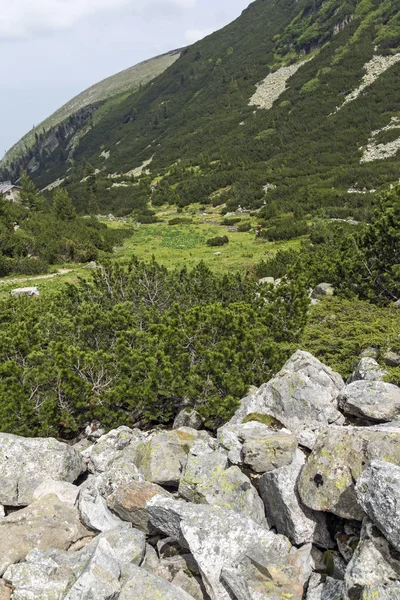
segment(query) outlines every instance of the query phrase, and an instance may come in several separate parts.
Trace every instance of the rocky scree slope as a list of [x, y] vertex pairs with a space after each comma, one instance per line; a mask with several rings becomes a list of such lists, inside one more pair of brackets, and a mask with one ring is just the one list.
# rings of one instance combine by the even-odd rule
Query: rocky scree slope
[[0, 501], [3, 507], [0, 522], [0, 600], [119, 600], [268, 600], [345, 600], [366, 599], [394, 600], [400, 597], [400, 389], [381, 380], [383, 375], [372, 359], [363, 359], [348, 383], [308, 353], [297, 351], [276, 376], [243, 401], [231, 421], [219, 429], [216, 437], [201, 429], [201, 418], [188, 408], [177, 416], [173, 430], [143, 431], [121, 427], [110, 432], [92, 431], [87, 439], [70, 446], [52, 439], [26, 439], [6, 434], [0, 434]]

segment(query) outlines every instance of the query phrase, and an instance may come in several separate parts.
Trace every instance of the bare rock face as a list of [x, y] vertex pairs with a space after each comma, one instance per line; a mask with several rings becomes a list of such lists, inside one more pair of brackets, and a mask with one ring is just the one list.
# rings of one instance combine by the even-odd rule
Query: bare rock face
[[[304, 585], [311, 573], [310, 558], [311, 547], [296, 552], [286, 538], [264, 529], [248, 518], [232, 511], [213, 506], [188, 504], [155, 496], [148, 504], [149, 515], [153, 525], [180, 543], [181, 546], [189, 548], [200, 569], [206, 589], [212, 600], [228, 600], [232, 594], [226, 590], [227, 580], [232, 593], [232, 577], [238, 581], [244, 578], [248, 562], [255, 562], [252, 580], [246, 581], [247, 588], [250, 592], [249, 599], [261, 598], [259, 588], [258, 576], [262, 577], [264, 593], [276, 593], [282, 589], [281, 584], [285, 580], [285, 593], [293, 595], [287, 597], [300, 600], [304, 590]], [[265, 578], [265, 568], [268, 568], [270, 576]]]
[[77, 509], [59, 501], [55, 495], [50, 495], [39, 499], [28, 507], [12, 514], [0, 521], [0, 575], [2, 575], [9, 566], [23, 560], [29, 552], [35, 548], [46, 550], [52, 548], [65, 550], [83, 538], [89, 538], [93, 535], [80, 521]]
[[333, 543], [327, 528], [326, 517], [324, 513], [314, 511], [303, 505], [297, 490], [297, 484], [302, 469], [306, 461], [303, 452], [297, 451], [296, 457], [291, 465], [282, 467], [264, 474], [261, 478], [259, 484], [260, 493], [265, 505], [267, 519], [270, 526], [276, 528], [277, 532], [288, 537], [293, 544], [298, 545], [309, 543], [314, 543], [325, 548], [333, 548]]
[[167, 497], [171, 497], [171, 495], [158, 485], [147, 482], [135, 482], [120, 487], [111, 495], [107, 499], [107, 503], [110, 509], [118, 515], [123, 520], [132, 523], [134, 527], [142, 531], [147, 534], [157, 532], [151, 525], [149, 521], [146, 505], [151, 498], [157, 495], [161, 495]]
[[375, 422], [390, 422], [396, 419], [400, 414], [400, 388], [392, 384], [379, 381], [363, 381], [356, 381], [346, 386], [338, 398], [339, 406], [345, 414], [366, 419]]
[[384, 459], [400, 465], [400, 428], [374, 426], [376, 427], [331, 427], [319, 436], [314, 449], [302, 471], [298, 487], [301, 498], [305, 505], [314, 510], [330, 512], [346, 519], [362, 520], [365, 514], [363, 509], [358, 502], [355, 490], [355, 483], [368, 463], [373, 459]]
[[86, 469], [80, 454], [72, 447], [64, 443], [59, 442], [51, 438], [44, 439], [40, 438], [32, 439], [1, 433], [0, 438], [0, 504], [17, 507], [29, 505], [34, 499], [33, 493], [39, 485], [49, 478], [58, 481], [73, 483]]
[[374, 460], [367, 467], [358, 479], [356, 487], [356, 492], [359, 503], [370, 518], [384, 535], [387, 540], [400, 552], [400, 467], [383, 461]]
[[337, 402], [337, 397], [344, 387], [343, 379], [329, 368], [307, 352], [297, 351], [289, 360], [278, 374], [268, 383], [262, 386], [254, 396], [250, 396], [242, 400], [240, 407], [228, 424], [233, 425], [241, 424], [250, 413], [267, 414], [279, 420], [287, 429], [296, 434], [299, 443], [311, 448], [317, 435], [312, 433], [330, 424], [340, 425], [344, 423], [344, 416], [338, 411]]

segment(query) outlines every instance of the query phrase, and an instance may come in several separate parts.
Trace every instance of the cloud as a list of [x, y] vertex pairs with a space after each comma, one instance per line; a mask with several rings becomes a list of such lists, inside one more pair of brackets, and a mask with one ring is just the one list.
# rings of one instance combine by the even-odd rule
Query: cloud
[[24, 39], [28, 37], [35, 37], [49, 32], [66, 29], [71, 27], [80, 20], [106, 12], [118, 12], [124, 9], [139, 15], [149, 11], [151, 5], [161, 6], [166, 9], [180, 9], [191, 8], [195, 6], [197, 0], [0, 0], [0, 40], [9, 39]]
[[211, 34], [214, 30], [210, 28], [205, 28], [203, 29], [189, 29], [185, 31], [185, 39], [188, 43], [189, 44], [193, 44], [198, 41]]

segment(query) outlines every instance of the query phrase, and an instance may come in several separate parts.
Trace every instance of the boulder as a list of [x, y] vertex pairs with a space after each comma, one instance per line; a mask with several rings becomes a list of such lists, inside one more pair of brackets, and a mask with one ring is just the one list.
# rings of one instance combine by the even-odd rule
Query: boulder
[[389, 583], [384, 585], [375, 585], [369, 586], [363, 590], [360, 599], [363, 600], [399, 600], [400, 596], [400, 583]]
[[196, 430], [188, 428], [181, 428], [175, 430], [156, 433], [151, 436], [148, 441], [142, 443], [138, 449], [137, 462], [137, 466], [140, 472], [146, 481], [162, 485], [178, 487], [181, 476], [187, 461], [187, 458], [191, 448], [196, 441], [201, 440], [207, 442], [210, 438], [209, 434], [205, 431], [199, 432]]
[[233, 510], [248, 516], [261, 525], [267, 526], [263, 504], [256, 490], [251, 483], [249, 478], [236, 466], [228, 467], [227, 455], [219, 451], [212, 451], [197, 455], [191, 452], [188, 457], [188, 461], [179, 486], [179, 495], [193, 503], [214, 505]]
[[358, 479], [356, 487], [356, 492], [358, 501], [366, 513], [379, 529], [390, 543], [400, 552], [400, 467], [383, 461], [373, 460], [366, 468]]
[[36, 438], [23, 438], [15, 435], [0, 433], [0, 503], [7, 506], [25, 506], [33, 502], [33, 493], [40, 484], [49, 479], [73, 483], [86, 469], [81, 456], [75, 449], [68, 445], [51, 438], [46, 439]]
[[301, 451], [297, 451], [295, 459], [291, 465], [284, 466], [264, 474], [259, 481], [259, 490], [265, 505], [267, 521], [271, 527], [275, 527], [278, 533], [287, 536], [294, 545], [300, 545], [310, 543], [314, 543], [324, 548], [332, 548], [334, 545], [327, 528], [326, 515], [320, 512], [316, 512], [303, 505], [297, 490], [297, 485], [301, 471], [306, 461], [304, 455]]
[[379, 364], [374, 358], [365, 356], [361, 359], [347, 383], [350, 384], [356, 381], [382, 381], [386, 375], [386, 371], [381, 368]]
[[319, 283], [314, 289], [312, 293], [312, 297], [317, 298], [323, 296], [333, 296], [335, 291], [333, 285], [329, 283]]
[[344, 600], [344, 582], [336, 580], [330, 577], [324, 578], [321, 575], [314, 573], [310, 580], [305, 600]]
[[0, 580], [0, 600], [10, 600], [11, 598], [12, 588], [8, 586], [4, 580]]
[[[109, 433], [101, 437], [96, 444], [92, 446], [88, 454], [89, 458], [89, 471], [94, 474], [103, 473], [109, 470], [113, 463], [122, 457], [125, 449], [130, 447], [130, 451], [135, 450], [142, 441], [147, 437], [138, 430], [133, 430], [127, 427], [122, 426], [115, 430], [110, 431]], [[135, 456], [135, 451], [129, 453], [133, 459]]]
[[55, 494], [60, 501], [74, 506], [77, 500], [80, 491], [80, 487], [63, 481], [55, 481], [51, 479], [46, 479], [35, 489], [32, 496], [34, 501], [44, 496], [51, 494]]
[[174, 429], [178, 429], [184, 427], [193, 428], [191, 429], [199, 430], [203, 426], [204, 420], [202, 416], [194, 409], [185, 408], [179, 412], [174, 421], [173, 426]]
[[78, 502], [78, 507], [81, 521], [87, 528], [97, 532], [102, 532], [122, 527], [128, 527], [127, 523], [123, 521], [109, 510], [106, 501], [95, 488], [89, 487], [85, 487], [80, 491]]
[[243, 444], [242, 449], [243, 463], [257, 473], [263, 473], [291, 463], [295, 455], [297, 447], [297, 441], [294, 435], [284, 431], [278, 432], [272, 432], [266, 426], [260, 425], [263, 430], [258, 432], [246, 433], [242, 438]]
[[94, 598], [102, 600], [117, 598], [120, 588], [130, 576], [132, 565], [138, 565], [142, 563], [145, 551], [145, 537], [141, 532], [132, 529], [109, 531], [96, 537], [79, 552], [65, 552], [53, 549], [45, 552], [37, 549], [32, 550], [28, 555], [25, 562], [13, 565], [8, 568], [4, 576], [15, 588], [13, 594], [15, 600], [39, 599], [44, 600], [82, 599], [93, 600]]
[[186, 592], [192, 597], [196, 600], [207, 600], [201, 584], [198, 579], [192, 576], [187, 574], [188, 573], [181, 569], [174, 577], [171, 583]]
[[400, 366], [400, 356], [397, 352], [391, 351], [387, 351], [383, 356], [383, 360], [387, 366], [392, 367], [396, 367]]
[[392, 384], [379, 381], [355, 381], [345, 387], [338, 398], [339, 406], [345, 414], [378, 422], [389, 422], [397, 418], [400, 414], [400, 388]]
[[396, 309], [400, 309], [400, 299], [392, 303], [392, 308]]
[[[242, 562], [244, 569], [249, 561], [255, 563], [254, 581], [247, 581], [247, 589], [256, 590], [258, 573], [265, 574], [267, 568], [270, 576], [263, 579], [265, 590], [278, 591], [281, 582], [291, 579], [285, 593], [292, 594], [292, 598], [300, 598], [304, 590], [304, 583], [310, 575], [310, 565], [304, 567], [304, 562], [309, 563], [311, 547], [298, 551], [292, 548], [287, 538], [266, 530], [244, 515], [239, 516], [236, 512], [214, 506], [190, 504], [155, 496], [148, 504], [149, 515], [153, 525], [180, 543], [182, 547], [189, 548], [200, 569], [206, 589], [212, 600], [228, 600], [231, 596], [226, 587], [229, 576], [228, 571], [236, 571], [236, 579], [243, 579]], [[248, 598], [260, 598], [253, 592]], [[304, 559], [308, 551], [308, 561]], [[225, 583], [220, 580], [222, 576]]]
[[146, 570], [133, 566], [131, 570], [131, 577], [123, 587], [119, 596], [119, 600], [131, 600], [135, 598], [142, 600], [194, 600], [193, 597], [182, 589], [174, 585]]
[[337, 409], [337, 397], [344, 387], [343, 379], [337, 374], [307, 352], [297, 351], [290, 359], [279, 373], [268, 383], [262, 386], [254, 396], [250, 396], [242, 400], [239, 408], [228, 425], [239, 425], [250, 413], [266, 414], [270, 415], [281, 422], [287, 429], [296, 434], [299, 443], [312, 448], [317, 436], [314, 432], [330, 424], [344, 424], [344, 417]]
[[118, 488], [107, 498], [108, 507], [124, 521], [132, 523], [134, 527], [148, 534], [154, 534], [156, 531], [149, 522], [148, 514], [146, 506], [148, 500], [157, 495], [161, 495], [167, 497], [171, 497], [169, 493], [159, 486], [148, 482], [132, 482], [131, 484], [125, 485]]
[[365, 514], [357, 499], [354, 485], [366, 466], [372, 459], [384, 459], [400, 465], [400, 428], [373, 426], [375, 427], [331, 427], [318, 437], [317, 443], [301, 473], [298, 487], [301, 498], [305, 505], [314, 510], [330, 512], [342, 518], [361, 520]]
[[46, 550], [50, 548], [67, 549], [76, 542], [85, 538], [89, 538], [93, 535], [80, 521], [77, 509], [59, 501], [55, 494], [41, 498], [27, 507], [11, 514], [0, 521], [0, 576], [12, 564], [22, 561], [31, 550], [35, 548]]
[[28, 296], [28, 297], [39, 296], [40, 294], [38, 287], [28, 287], [24, 288], [17, 288], [11, 291], [11, 296], [13, 297]]
[[[352, 598], [371, 598], [371, 594], [377, 586], [384, 586], [390, 582], [396, 582], [400, 585], [400, 557], [398, 553], [393, 551], [390, 545], [373, 523], [367, 517], [363, 523], [360, 542], [347, 568], [345, 577], [346, 599], [352, 600]], [[381, 600], [381, 597], [375, 596]]]

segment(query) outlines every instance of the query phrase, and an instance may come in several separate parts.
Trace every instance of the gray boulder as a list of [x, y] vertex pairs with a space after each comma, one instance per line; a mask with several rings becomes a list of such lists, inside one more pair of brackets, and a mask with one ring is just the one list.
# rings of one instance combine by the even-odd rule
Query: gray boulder
[[248, 466], [254, 471], [258, 473], [263, 473], [291, 463], [295, 455], [297, 447], [297, 441], [295, 436], [285, 431], [277, 432], [272, 432], [262, 425], [263, 431], [256, 434], [254, 433], [246, 434], [243, 438], [242, 454], [243, 456], [243, 463]]
[[147, 534], [154, 534], [156, 531], [149, 522], [148, 514], [146, 506], [147, 502], [153, 497], [157, 495], [162, 495], [166, 497], [171, 497], [171, 495], [158, 485], [147, 482], [135, 482], [118, 488], [107, 498], [108, 507], [124, 521], [131, 522], [133, 526]]
[[78, 501], [78, 507], [81, 521], [87, 528], [98, 532], [102, 532], [122, 527], [128, 527], [127, 523], [123, 521], [109, 510], [106, 501], [95, 488], [87, 487], [81, 490]]
[[314, 543], [325, 548], [332, 548], [334, 545], [327, 528], [326, 517], [324, 513], [313, 511], [303, 504], [298, 493], [297, 486], [301, 471], [306, 461], [303, 452], [297, 451], [295, 459], [291, 465], [282, 467], [264, 474], [259, 481], [259, 490], [265, 505], [267, 520], [270, 526], [276, 528], [277, 532], [288, 537], [294, 546], [310, 543]]
[[219, 451], [202, 452], [196, 455], [193, 451], [189, 454], [187, 464], [179, 486], [179, 494], [185, 499], [197, 504], [210, 504], [233, 510], [248, 516], [261, 525], [267, 526], [263, 503], [249, 479], [237, 466], [228, 467], [227, 455]]
[[400, 464], [400, 428], [373, 426], [375, 427], [331, 427], [318, 437], [317, 443], [301, 473], [298, 487], [301, 498], [305, 505], [314, 510], [330, 512], [346, 519], [362, 520], [365, 513], [358, 503], [354, 486], [366, 466], [371, 460], [384, 458], [396, 464]]
[[131, 600], [135, 598], [142, 600], [194, 600], [193, 597], [183, 590], [148, 571], [137, 567], [132, 567], [131, 572], [131, 577], [123, 587], [119, 596], [119, 600]]
[[329, 283], [319, 283], [314, 289], [312, 294], [313, 298], [317, 298], [323, 296], [333, 296], [335, 291], [333, 285]]
[[290, 359], [279, 373], [268, 383], [262, 386], [255, 395], [243, 399], [239, 408], [229, 423], [231, 425], [242, 424], [245, 417], [252, 413], [265, 414], [271, 415], [297, 436], [299, 443], [311, 447], [315, 441], [316, 437], [315, 431], [330, 424], [344, 424], [344, 417], [337, 409], [337, 397], [345, 385], [342, 378], [307, 352], [297, 351]]
[[[206, 589], [212, 600], [228, 600], [231, 596], [221, 579], [223, 570], [225, 583], [228, 577], [226, 569], [240, 570], [242, 561], [246, 561], [246, 556], [262, 556], [263, 564], [267, 561], [270, 575], [267, 586], [270, 592], [278, 590], [281, 582], [287, 575], [290, 564], [291, 584], [294, 595], [300, 589], [299, 582], [307, 579], [306, 570], [310, 576], [310, 566], [304, 566], [304, 552], [293, 550], [289, 541], [284, 537], [262, 528], [250, 519], [233, 511], [214, 506], [188, 504], [155, 496], [148, 504], [149, 516], [154, 526], [179, 542], [182, 547], [189, 548], [200, 569]], [[257, 587], [257, 582], [247, 581], [248, 589]], [[308, 557], [312, 549], [308, 547]]]
[[347, 383], [350, 384], [356, 381], [382, 381], [386, 375], [386, 371], [381, 368], [379, 364], [374, 358], [365, 356], [361, 359]]
[[78, 497], [80, 491], [80, 487], [63, 481], [55, 481], [51, 479], [46, 479], [35, 489], [32, 496], [34, 501], [44, 496], [55, 494], [60, 501], [74, 506]]
[[343, 581], [339, 581], [330, 577], [324, 578], [316, 573], [311, 576], [305, 600], [344, 600], [344, 593], [345, 593]]
[[392, 351], [389, 351], [384, 354], [383, 359], [383, 360], [387, 366], [392, 367], [396, 367], [400, 366], [400, 354], [396, 352]]
[[74, 543], [84, 539], [90, 539], [93, 534], [80, 522], [78, 510], [69, 505], [60, 502], [54, 494], [39, 499], [26, 508], [13, 513], [0, 521], [0, 576], [12, 564], [22, 561], [31, 550], [35, 548], [43, 550], [54, 548], [63, 550], [71, 547]]
[[382, 422], [390, 422], [397, 418], [400, 414], [400, 388], [392, 384], [379, 381], [356, 381], [347, 385], [341, 393], [338, 400], [339, 406], [345, 414], [373, 421]]
[[355, 597], [360, 598], [374, 598], [372, 592], [376, 591], [376, 586], [384, 586], [390, 582], [396, 582], [400, 585], [400, 557], [398, 553], [393, 551], [390, 545], [373, 523], [367, 517], [363, 523], [360, 542], [347, 568], [345, 578], [346, 595], [345, 598], [351, 600]]
[[88, 456], [89, 464], [89, 471], [94, 474], [100, 474], [108, 471], [116, 461], [122, 458], [125, 450], [129, 448], [129, 454], [131, 458], [135, 458], [135, 449], [146, 439], [146, 435], [137, 430], [133, 430], [123, 426], [104, 435], [89, 449], [84, 453]]
[[383, 461], [373, 460], [366, 468], [357, 481], [356, 490], [357, 498], [359, 503], [370, 518], [377, 526], [391, 544], [400, 552], [400, 467]]
[[10, 434], [0, 433], [0, 504], [8, 506], [25, 506], [33, 502], [33, 493], [39, 485], [49, 478], [58, 481], [74, 482], [86, 469], [81, 457], [77, 451], [70, 446], [50, 438], [46, 439], [38, 438], [24, 438]]
[[137, 460], [136, 464], [145, 480], [162, 485], [171, 486], [178, 486], [183, 471], [191, 448], [196, 441], [203, 440], [206, 444], [210, 439], [209, 433], [202, 431], [200, 432], [196, 430], [188, 428], [181, 428], [175, 430], [157, 433], [153, 434], [146, 442], [142, 443], [138, 449]]
[[184, 427], [188, 427], [193, 429], [198, 430], [203, 426], [204, 420], [202, 416], [194, 409], [185, 408], [179, 412], [174, 421], [173, 428], [178, 429]]

